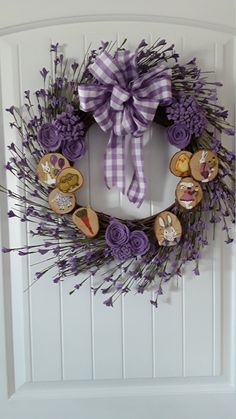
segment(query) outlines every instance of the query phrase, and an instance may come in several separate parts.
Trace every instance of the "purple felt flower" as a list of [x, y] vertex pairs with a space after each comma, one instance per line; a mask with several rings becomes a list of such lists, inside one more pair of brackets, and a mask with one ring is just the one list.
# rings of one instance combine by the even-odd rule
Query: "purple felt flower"
[[54, 152], [58, 150], [60, 148], [61, 144], [62, 138], [55, 129], [53, 125], [49, 123], [44, 123], [40, 128], [38, 134], [38, 142], [45, 150]]
[[168, 119], [173, 121], [174, 124], [181, 123], [185, 124], [191, 136], [195, 134], [195, 137], [200, 137], [207, 125], [207, 120], [198, 103], [195, 97], [182, 95], [179, 99], [174, 101], [166, 110]]
[[122, 260], [126, 260], [132, 257], [133, 255], [133, 253], [132, 248], [130, 243], [126, 243], [118, 247], [113, 247], [112, 250], [112, 254], [114, 258], [115, 259]]
[[84, 124], [80, 119], [75, 113], [73, 106], [67, 104], [66, 111], [59, 114], [56, 117], [53, 121], [53, 125], [58, 133], [60, 133], [63, 138], [64, 141], [78, 140], [85, 135], [85, 128]]
[[183, 149], [190, 143], [191, 137], [189, 130], [185, 124], [183, 123], [177, 123], [172, 125], [167, 128], [167, 133], [168, 139], [170, 143], [171, 144], [180, 149]]
[[63, 140], [62, 147], [62, 153], [69, 161], [73, 162], [85, 155], [86, 150], [85, 141], [83, 137], [80, 138], [76, 140], [64, 141]]
[[128, 243], [130, 235], [130, 231], [126, 225], [115, 220], [111, 222], [110, 223], [107, 228], [105, 234], [105, 238], [107, 243], [111, 248], [116, 247], [118, 247], [127, 243]]
[[149, 240], [146, 234], [142, 231], [137, 230], [130, 233], [130, 242], [134, 255], [142, 255], [146, 253], [149, 250], [150, 246]]
[[191, 136], [193, 133], [196, 137], [200, 137], [207, 125], [207, 120], [203, 113], [201, 112], [199, 112], [192, 116], [191, 120], [189, 122], [189, 128]]

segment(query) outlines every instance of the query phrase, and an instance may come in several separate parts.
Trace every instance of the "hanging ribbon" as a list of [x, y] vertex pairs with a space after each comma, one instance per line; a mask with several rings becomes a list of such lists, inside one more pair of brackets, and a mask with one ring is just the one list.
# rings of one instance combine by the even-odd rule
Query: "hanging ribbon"
[[105, 155], [105, 180], [108, 187], [117, 186], [125, 194], [125, 143], [127, 136], [131, 137], [131, 156], [134, 169], [133, 177], [127, 193], [129, 200], [140, 206], [144, 200], [146, 189], [146, 181], [144, 173], [143, 142], [143, 134], [153, 120], [158, 105], [168, 105], [171, 101], [171, 70], [162, 65], [154, 67], [147, 72], [139, 76], [136, 61], [136, 54], [126, 50], [118, 50], [113, 58], [108, 52], [104, 51], [97, 57], [94, 63], [90, 65], [89, 70], [98, 83], [88, 84], [81, 84], [78, 88], [81, 109], [86, 112], [92, 112], [95, 120], [105, 132], [110, 131], [110, 136]]

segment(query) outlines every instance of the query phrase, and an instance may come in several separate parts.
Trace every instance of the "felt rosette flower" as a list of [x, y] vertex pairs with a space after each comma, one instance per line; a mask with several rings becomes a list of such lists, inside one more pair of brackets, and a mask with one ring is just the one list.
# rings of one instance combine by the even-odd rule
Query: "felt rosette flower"
[[190, 143], [191, 137], [189, 130], [185, 123], [177, 123], [172, 125], [167, 128], [167, 133], [168, 139], [170, 143], [171, 144], [180, 149], [183, 149]]
[[69, 161], [74, 162], [78, 159], [84, 156], [86, 151], [85, 136], [85, 126], [83, 122], [75, 113], [74, 107], [68, 104], [64, 112], [57, 114], [55, 118], [52, 121], [52, 123], [46, 123], [41, 126], [38, 133], [38, 143], [47, 151], [55, 152], [60, 151]]
[[78, 159], [84, 156], [86, 151], [85, 138], [85, 128], [84, 124], [76, 114], [73, 106], [67, 104], [66, 111], [59, 114], [56, 117], [53, 121], [53, 124], [58, 133], [60, 133], [62, 140], [61, 147], [62, 145], [62, 153], [69, 161], [74, 162]]
[[78, 138], [77, 140], [63, 141], [62, 149], [62, 153], [69, 161], [73, 162], [85, 155], [86, 149], [84, 138]]
[[129, 228], [125, 225], [116, 220], [111, 221], [106, 230], [105, 236], [106, 242], [111, 251], [114, 258], [120, 260], [125, 260], [130, 258], [134, 256], [143, 255], [149, 250], [150, 244], [148, 238], [144, 232], [137, 230], [130, 232]]
[[55, 128], [51, 123], [46, 123], [41, 126], [39, 130], [37, 140], [38, 138], [38, 142], [41, 146], [43, 148], [47, 151], [51, 151], [53, 152], [57, 151], [60, 147], [61, 146], [62, 138]]
[[150, 246], [150, 244], [149, 240], [147, 236], [143, 231], [136, 230], [130, 233], [130, 242], [134, 255], [143, 255], [149, 250]]
[[205, 115], [203, 111], [201, 110], [197, 101], [194, 96], [189, 96], [181, 95], [178, 99], [174, 100], [170, 106], [166, 108], [167, 118], [173, 121], [173, 125], [167, 128], [167, 133], [168, 139], [170, 143], [178, 148], [182, 149], [186, 147], [190, 142], [192, 136], [193, 134], [196, 138], [201, 136], [207, 125], [207, 120]]
[[122, 245], [127, 243], [129, 240], [130, 232], [127, 226], [115, 220], [111, 221], [106, 230], [105, 237], [107, 243], [109, 247], [113, 248], [114, 247], [118, 247]]
[[118, 247], [113, 247], [112, 252], [113, 257], [116, 259], [121, 260], [125, 260], [131, 258], [133, 255], [132, 247], [130, 243], [127, 243]]

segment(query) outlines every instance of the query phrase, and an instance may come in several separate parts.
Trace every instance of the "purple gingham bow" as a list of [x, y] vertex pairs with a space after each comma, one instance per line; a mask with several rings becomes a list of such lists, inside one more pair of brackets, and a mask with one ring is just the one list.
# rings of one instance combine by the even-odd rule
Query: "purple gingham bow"
[[125, 194], [125, 140], [127, 136], [131, 136], [131, 155], [134, 167], [134, 174], [127, 195], [130, 201], [140, 206], [144, 200], [146, 188], [146, 180], [144, 175], [143, 142], [143, 134], [153, 120], [158, 105], [168, 105], [171, 101], [171, 70], [161, 65], [155, 67], [139, 77], [136, 62], [136, 54], [126, 50], [118, 50], [113, 58], [108, 52], [104, 51], [97, 57], [94, 63], [90, 65], [89, 70], [98, 83], [88, 84], [80, 84], [78, 90], [81, 109], [86, 112], [92, 112], [95, 120], [104, 131], [110, 131], [110, 136], [105, 155], [105, 180], [108, 188], [115, 185]]

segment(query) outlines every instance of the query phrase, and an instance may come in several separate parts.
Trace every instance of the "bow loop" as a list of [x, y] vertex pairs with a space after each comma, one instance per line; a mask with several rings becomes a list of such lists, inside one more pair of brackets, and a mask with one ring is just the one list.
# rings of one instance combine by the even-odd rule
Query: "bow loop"
[[105, 158], [105, 179], [108, 187], [116, 185], [124, 194], [125, 188], [125, 139], [127, 135], [131, 138], [131, 156], [134, 167], [134, 175], [127, 194], [130, 201], [140, 206], [145, 197], [146, 183], [143, 168], [143, 134], [153, 120], [158, 104], [165, 105], [170, 103], [172, 98], [171, 89], [171, 70], [163, 65], [157, 66], [139, 76], [136, 61], [136, 54], [126, 50], [118, 50], [113, 58], [107, 51], [102, 52], [88, 69], [97, 82], [92, 84], [79, 85], [78, 90], [81, 109], [86, 112], [92, 112], [96, 121], [104, 131], [110, 131], [110, 138], [107, 147]]
[[123, 88], [117, 85], [115, 85], [112, 90], [111, 98], [110, 101], [110, 105], [113, 110], [118, 111], [122, 111], [124, 107], [124, 103], [128, 101], [132, 94]]

